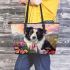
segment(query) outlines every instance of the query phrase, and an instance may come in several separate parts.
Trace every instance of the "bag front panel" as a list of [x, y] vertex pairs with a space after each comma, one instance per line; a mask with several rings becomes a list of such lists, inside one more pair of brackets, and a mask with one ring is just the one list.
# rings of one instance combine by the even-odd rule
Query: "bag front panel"
[[[33, 45], [33, 41], [29, 40], [25, 37], [26, 35], [25, 33], [24, 35], [24, 30], [23, 31], [24, 38], [19, 40], [14, 39], [14, 45], [15, 53], [22, 54], [32, 53], [45, 54], [55, 54], [56, 50], [57, 41], [58, 41], [59, 27], [59, 23], [55, 23], [51, 24], [46, 23], [45, 26], [46, 34], [44, 34], [44, 39], [42, 39], [36, 42], [38, 43], [34, 44]], [[38, 28], [42, 29], [42, 24], [27, 24], [27, 27], [33, 27], [35, 29], [40, 29]], [[23, 28], [24, 28], [24, 24], [23, 23]], [[40, 35], [41, 37], [41, 34]], [[26, 41], [26, 39], [27, 39], [27, 40]]]

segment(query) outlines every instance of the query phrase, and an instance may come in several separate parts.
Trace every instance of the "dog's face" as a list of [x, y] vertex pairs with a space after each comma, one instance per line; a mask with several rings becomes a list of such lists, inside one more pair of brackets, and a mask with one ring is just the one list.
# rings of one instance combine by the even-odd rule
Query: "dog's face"
[[46, 30], [44, 30], [40, 28], [35, 29], [32, 27], [27, 27], [25, 31], [25, 36], [28, 40], [33, 41], [38, 41], [42, 40], [43, 37]]

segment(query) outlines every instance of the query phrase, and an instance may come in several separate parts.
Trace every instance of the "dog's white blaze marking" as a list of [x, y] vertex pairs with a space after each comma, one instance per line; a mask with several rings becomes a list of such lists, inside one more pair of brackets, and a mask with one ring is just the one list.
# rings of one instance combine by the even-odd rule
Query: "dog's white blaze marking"
[[36, 30], [33, 31], [35, 32], [31, 35], [36, 36]]
[[37, 39], [37, 35], [36, 34], [37, 30], [35, 29], [33, 29], [34, 32], [33, 33], [30, 38], [30, 39], [34, 41], [32, 38], [34, 35], [36, 37], [35, 42]]
[[36, 36], [36, 34], [37, 30], [35, 29], [33, 29], [34, 33], [32, 35]]

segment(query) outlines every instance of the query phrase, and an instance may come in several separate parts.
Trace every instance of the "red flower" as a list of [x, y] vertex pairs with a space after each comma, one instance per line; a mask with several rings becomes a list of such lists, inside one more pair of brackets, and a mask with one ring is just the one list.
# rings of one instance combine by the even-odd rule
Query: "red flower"
[[14, 53], [19, 54], [20, 50], [20, 49], [14, 51], [16, 52]]
[[22, 50], [20, 50], [20, 54], [24, 54], [25, 52]]
[[53, 54], [51, 55], [55, 54], [55, 50], [49, 50], [48, 54]]

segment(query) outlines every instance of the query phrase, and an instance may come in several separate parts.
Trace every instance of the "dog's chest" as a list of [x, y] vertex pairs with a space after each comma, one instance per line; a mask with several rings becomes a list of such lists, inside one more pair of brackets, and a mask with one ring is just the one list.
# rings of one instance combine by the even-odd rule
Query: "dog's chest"
[[42, 40], [37, 43], [38, 48], [40, 51], [44, 43], [45, 39], [44, 37]]

